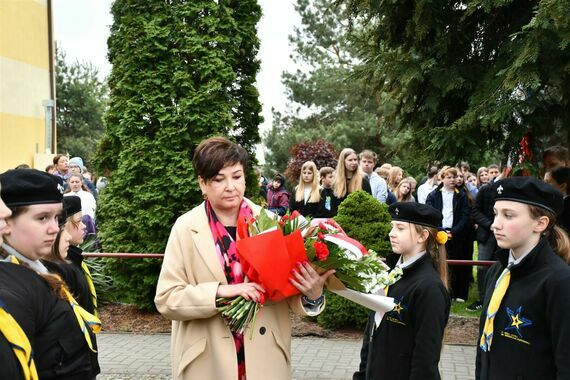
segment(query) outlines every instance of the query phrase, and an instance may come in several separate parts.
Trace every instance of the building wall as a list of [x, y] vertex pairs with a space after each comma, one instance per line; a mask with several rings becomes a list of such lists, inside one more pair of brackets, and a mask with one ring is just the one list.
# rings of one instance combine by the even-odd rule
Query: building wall
[[48, 10], [48, 0], [0, 0], [0, 172], [24, 163], [34, 167], [36, 154], [44, 154], [50, 147], [46, 147], [45, 120], [45, 110], [41, 102], [50, 99], [50, 54], [49, 47], [54, 41], [49, 41]]

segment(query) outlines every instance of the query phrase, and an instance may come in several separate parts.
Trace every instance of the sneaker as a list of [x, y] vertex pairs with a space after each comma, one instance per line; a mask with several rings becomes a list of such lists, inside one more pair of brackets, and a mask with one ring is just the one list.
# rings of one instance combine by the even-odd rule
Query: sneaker
[[470, 311], [474, 311], [481, 310], [483, 306], [481, 302], [479, 301], [475, 301], [466, 308], [466, 310]]

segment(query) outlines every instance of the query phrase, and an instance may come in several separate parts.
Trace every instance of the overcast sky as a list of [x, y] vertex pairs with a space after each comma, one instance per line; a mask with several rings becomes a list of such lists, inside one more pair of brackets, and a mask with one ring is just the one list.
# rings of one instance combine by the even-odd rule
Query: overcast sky
[[[261, 69], [258, 75], [257, 83], [263, 108], [263, 114], [265, 121], [261, 130], [268, 130], [271, 125], [271, 107], [284, 110], [286, 98], [280, 76], [284, 69], [291, 70], [295, 67], [290, 57], [291, 49], [287, 38], [293, 31], [294, 25], [300, 24], [300, 18], [293, 8], [293, 0], [259, 0], [263, 10], [263, 16], [258, 26], [258, 31], [261, 41], [259, 56], [261, 63]], [[66, 53], [68, 63], [76, 60], [89, 61], [95, 65], [99, 70], [101, 77], [108, 75], [111, 69], [106, 57], [107, 47], [106, 41], [109, 35], [109, 28], [112, 23], [110, 8], [112, 0], [53, 0], [55, 39]]]

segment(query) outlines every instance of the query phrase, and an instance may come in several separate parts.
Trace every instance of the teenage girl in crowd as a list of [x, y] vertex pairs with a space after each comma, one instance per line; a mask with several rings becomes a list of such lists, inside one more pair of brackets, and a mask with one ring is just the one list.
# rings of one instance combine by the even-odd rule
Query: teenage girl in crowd
[[89, 270], [83, 260], [82, 250], [77, 246], [83, 242], [85, 227], [81, 220], [81, 201], [79, 197], [73, 196], [67, 196], [63, 198], [64, 210], [59, 219], [60, 229], [53, 246], [51, 252], [43, 262], [50, 272], [60, 275], [79, 304], [82, 307], [90, 313], [96, 315], [96, 293]]
[[312, 217], [316, 214], [319, 204], [320, 199], [319, 174], [316, 164], [311, 161], [307, 161], [302, 165], [299, 179], [299, 183], [295, 188], [294, 196], [290, 198], [289, 208], [291, 212], [297, 211], [302, 215], [306, 217]]
[[398, 185], [404, 177], [404, 173], [403, 169], [397, 166], [392, 166], [389, 170], [388, 181], [387, 179], [388, 184], [388, 188], [391, 192], [395, 193]]
[[357, 155], [353, 149], [349, 148], [345, 148], [341, 152], [339, 156], [333, 187], [334, 195], [337, 199], [338, 204], [345, 200], [350, 193], [357, 191], [363, 190], [371, 194], [371, 188], [368, 180], [360, 169]]
[[555, 216], [563, 207], [562, 194], [551, 186], [532, 177], [513, 177], [495, 182], [492, 188], [495, 193], [494, 218], [492, 229], [500, 249], [496, 254], [499, 261], [490, 268], [486, 278], [484, 303], [480, 327], [481, 336], [477, 352], [476, 379], [570, 379], [570, 320], [567, 314], [570, 309], [570, 268], [561, 258], [567, 260], [570, 255], [570, 243], [568, 237], [562, 229], [555, 225]]
[[354, 380], [390, 379], [394, 380], [405, 379], [440, 379], [438, 368], [444, 331], [450, 313], [450, 298], [446, 288], [447, 280], [446, 254], [444, 246], [446, 235], [438, 232], [438, 227], [441, 223], [442, 215], [438, 210], [426, 205], [415, 203], [395, 203], [390, 206], [388, 210], [392, 218], [392, 228], [389, 235], [394, 254], [387, 257], [387, 264], [392, 268], [397, 266], [402, 268], [403, 272], [402, 278], [388, 289], [387, 295], [395, 299], [396, 307], [392, 311], [385, 314], [377, 328], [375, 313], [371, 314], [365, 331], [359, 370], [353, 375]]
[[[472, 249], [470, 252], [466, 247], [466, 243], [468, 236], [470, 221], [470, 211], [465, 193], [456, 188], [455, 184], [457, 175], [457, 169], [450, 167], [444, 167], [441, 171], [440, 175], [441, 183], [438, 188], [431, 192], [426, 199], [426, 204], [431, 206], [442, 212], [443, 216], [441, 227], [448, 235], [448, 240], [446, 244], [446, 251], [450, 259], [468, 260], [472, 260]], [[464, 302], [468, 297], [468, 293], [471, 276], [471, 267], [463, 266], [455, 266], [450, 268], [450, 285], [452, 295], [458, 302]]]
[[482, 186], [488, 183], [489, 181], [488, 169], [485, 167], [480, 167], [477, 171], [477, 186], [478, 190]]
[[557, 217], [558, 225], [566, 230], [567, 234], [570, 234], [570, 199], [569, 195], [570, 189], [570, 167], [554, 167], [551, 172], [546, 172], [545, 177], [545, 181], [558, 189], [563, 194], [564, 200], [564, 206], [562, 212]]
[[99, 321], [85, 311], [76, 303], [60, 278], [49, 274], [47, 270], [40, 260], [49, 254], [58, 232], [58, 217], [62, 210], [63, 187], [53, 175], [31, 169], [9, 170], [0, 175], [1, 189], [1, 197], [13, 214], [6, 219], [7, 227], [4, 233], [0, 262], [0, 299], [5, 304], [5, 309], [21, 327], [29, 342], [36, 368], [40, 379], [92, 379], [100, 372], [93, 343], [93, 332], [90, 326], [95, 326]]
[[397, 199], [398, 202], [415, 202], [415, 199], [412, 194], [412, 183], [407, 179], [403, 179], [399, 184], [396, 189], [395, 195]]
[[77, 196], [81, 199], [82, 211], [83, 215], [87, 215], [95, 222], [96, 202], [94, 197], [85, 185], [82, 178], [81, 174], [72, 174], [68, 180], [68, 192], [66, 192], [65, 196], [69, 196], [73, 195]]

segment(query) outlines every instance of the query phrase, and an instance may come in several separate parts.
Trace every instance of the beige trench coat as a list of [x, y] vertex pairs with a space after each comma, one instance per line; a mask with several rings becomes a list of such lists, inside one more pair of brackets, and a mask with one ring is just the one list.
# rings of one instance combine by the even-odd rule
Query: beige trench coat
[[[172, 321], [171, 355], [173, 379], [237, 379], [237, 359], [232, 334], [216, 308], [215, 301], [218, 284], [227, 284], [223, 269], [218, 259], [203, 203], [177, 219], [171, 231], [157, 287], [155, 303], [160, 313]], [[289, 308], [301, 316], [310, 314], [302, 307], [300, 296], [294, 296], [284, 301], [266, 304], [259, 312], [256, 320], [252, 340], [249, 339], [249, 330], [244, 334], [247, 380], [266, 379], [291, 379], [290, 356], [291, 334]], [[256, 216], [262, 208], [247, 201]], [[322, 312], [322, 308], [317, 312], [309, 315], [313, 315]]]

